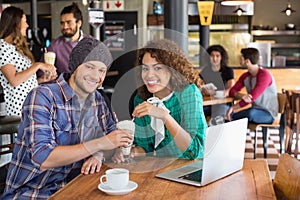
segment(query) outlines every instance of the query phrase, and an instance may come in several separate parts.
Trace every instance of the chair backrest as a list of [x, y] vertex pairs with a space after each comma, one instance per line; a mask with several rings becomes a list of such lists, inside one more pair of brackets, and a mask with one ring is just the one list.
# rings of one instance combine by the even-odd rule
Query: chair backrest
[[284, 112], [286, 103], [286, 94], [281, 93], [277, 93], [278, 101], [278, 113], [282, 114]]
[[299, 116], [300, 112], [300, 92], [296, 91], [292, 91], [293, 104], [292, 107], [293, 108], [295, 112], [297, 117]]
[[282, 198], [299, 200], [300, 196], [300, 161], [297, 159], [288, 154], [282, 154], [279, 159], [279, 161], [276, 172], [273, 185], [276, 193], [277, 199], [282, 199]]

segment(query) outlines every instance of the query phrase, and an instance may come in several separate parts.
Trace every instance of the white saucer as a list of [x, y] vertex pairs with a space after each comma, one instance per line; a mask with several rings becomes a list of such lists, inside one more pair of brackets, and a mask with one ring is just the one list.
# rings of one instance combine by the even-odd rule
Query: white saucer
[[123, 195], [127, 194], [132, 191], [136, 189], [138, 186], [138, 184], [132, 181], [129, 181], [128, 185], [124, 188], [120, 190], [116, 190], [112, 189], [107, 186], [106, 186], [102, 183], [101, 182], [98, 186], [98, 189], [110, 195]]

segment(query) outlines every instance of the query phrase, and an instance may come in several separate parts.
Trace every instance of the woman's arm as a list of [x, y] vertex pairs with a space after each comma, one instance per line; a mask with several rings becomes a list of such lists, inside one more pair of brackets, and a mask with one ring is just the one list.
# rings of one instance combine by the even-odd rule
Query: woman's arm
[[225, 89], [225, 96], [229, 96], [229, 92], [230, 90], [233, 86], [235, 82], [234, 83], [234, 79], [231, 79], [227, 81], [227, 85], [228, 87], [229, 88]]
[[39, 62], [36, 62], [27, 69], [20, 72], [17, 72], [15, 66], [11, 64], [7, 64], [1, 67], [1, 71], [12, 87], [16, 87], [27, 80], [33, 75], [37, 72], [38, 69], [40, 69], [45, 72], [47, 71], [52, 76], [56, 76], [56, 68], [52, 65], [47, 64]]

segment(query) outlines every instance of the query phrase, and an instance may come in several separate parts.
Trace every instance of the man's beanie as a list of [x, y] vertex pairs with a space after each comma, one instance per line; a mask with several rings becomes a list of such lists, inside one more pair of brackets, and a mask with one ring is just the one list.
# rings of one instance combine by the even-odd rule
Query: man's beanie
[[102, 62], [109, 68], [113, 60], [110, 52], [106, 46], [105, 44], [94, 38], [90, 37], [88, 38], [83, 38], [73, 49], [70, 55], [68, 67], [70, 71], [70, 75], [71, 74], [77, 69], [77, 67], [86, 62], [91, 61], [98, 61]]

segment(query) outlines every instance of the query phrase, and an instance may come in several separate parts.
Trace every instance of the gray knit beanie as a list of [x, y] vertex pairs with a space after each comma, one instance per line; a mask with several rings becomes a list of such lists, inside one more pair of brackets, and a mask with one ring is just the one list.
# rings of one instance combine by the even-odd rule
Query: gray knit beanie
[[71, 74], [76, 70], [78, 66], [86, 62], [91, 61], [98, 61], [102, 62], [109, 68], [113, 60], [110, 52], [106, 46], [105, 44], [94, 38], [90, 37], [86, 37], [79, 41], [79, 42], [73, 49], [70, 55], [68, 67], [70, 71], [70, 75]]

